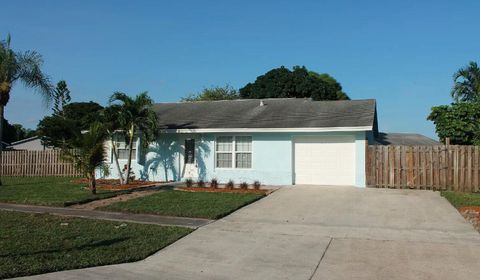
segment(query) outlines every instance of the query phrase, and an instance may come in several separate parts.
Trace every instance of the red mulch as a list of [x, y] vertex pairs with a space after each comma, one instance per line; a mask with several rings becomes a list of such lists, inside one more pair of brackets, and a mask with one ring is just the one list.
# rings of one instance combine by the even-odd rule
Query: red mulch
[[465, 207], [461, 207], [458, 209], [462, 216], [473, 225], [476, 230], [480, 232], [480, 206], [469, 206]]
[[191, 192], [209, 192], [230, 193], [250, 193], [263, 194], [267, 194], [271, 192], [271, 190], [261, 189], [258, 190], [254, 189], [244, 189], [236, 188], [232, 189], [222, 188], [200, 187], [190, 187], [182, 186], [184, 187], [180, 187], [174, 188], [177, 190]]
[[[153, 185], [157, 184], [162, 182], [146, 181], [142, 181], [138, 180], [130, 181], [128, 185], [125, 184], [121, 185], [118, 179], [97, 179], [96, 181], [97, 187], [98, 189], [111, 190], [126, 190], [144, 187], [146, 186]], [[84, 178], [80, 179], [78, 179], [73, 182], [77, 183], [88, 184], [88, 180]]]

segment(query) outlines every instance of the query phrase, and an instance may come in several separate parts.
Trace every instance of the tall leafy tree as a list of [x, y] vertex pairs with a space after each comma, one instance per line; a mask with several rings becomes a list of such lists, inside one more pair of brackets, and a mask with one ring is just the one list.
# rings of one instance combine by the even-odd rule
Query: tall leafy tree
[[38, 134], [42, 137], [42, 141], [46, 146], [61, 147], [67, 145], [70, 140], [76, 137], [77, 131], [88, 130], [91, 124], [99, 120], [103, 107], [97, 103], [91, 101], [89, 102], [75, 102], [67, 104], [62, 108], [62, 110], [49, 116], [44, 117], [38, 124]]
[[448, 137], [451, 144], [470, 145], [480, 145], [480, 69], [476, 62], [472, 62], [455, 72], [453, 76], [454, 84], [451, 91], [451, 95], [455, 102], [450, 105], [445, 105], [432, 107], [432, 110], [427, 119], [434, 122], [438, 136], [443, 141]]
[[450, 140], [451, 144], [464, 145], [480, 145], [480, 102], [459, 102], [449, 105], [445, 105], [433, 107], [431, 112], [427, 119], [434, 122], [437, 134], [442, 142], [448, 137]]
[[314, 77], [327, 83], [327, 91], [334, 92], [336, 93], [336, 99], [341, 100], [348, 100], [350, 99], [347, 94], [343, 91], [341, 84], [334, 78], [328, 74], [326, 73], [320, 74], [316, 72], [312, 71], [307, 72], [309, 75]]
[[63, 149], [63, 153], [66, 159], [72, 162], [78, 170], [80, 170], [88, 180], [90, 189], [92, 194], [96, 194], [96, 175], [95, 173], [97, 169], [102, 167], [105, 165], [106, 149], [104, 144], [107, 138], [106, 128], [101, 124], [97, 122], [92, 124], [87, 131], [81, 132], [79, 131], [75, 138], [70, 142], [71, 146]]
[[32, 137], [36, 135], [36, 131], [24, 127], [20, 124], [10, 124], [7, 119], [3, 119], [3, 130], [4, 134], [3, 141], [7, 143], [11, 143], [17, 141], [27, 138]]
[[153, 109], [153, 100], [149, 97], [147, 92], [141, 93], [134, 97], [131, 97], [124, 93], [120, 92], [115, 92], [110, 98], [110, 103], [119, 105], [119, 111], [118, 120], [128, 141], [129, 153], [128, 157], [126, 183], [128, 184], [130, 179], [131, 165], [133, 146], [134, 140], [137, 136], [141, 139], [140, 143], [145, 147], [150, 143], [156, 140], [157, 132], [158, 134], [157, 125], [157, 116]]
[[309, 70], [305, 67], [295, 66], [291, 70], [283, 66], [282, 67], [271, 70], [257, 78], [254, 83], [249, 83], [244, 87], [240, 89], [240, 97], [245, 99], [260, 98], [311, 98], [314, 100], [340, 100], [349, 99], [347, 94], [343, 92], [340, 84], [332, 77], [327, 74], [320, 74]]
[[70, 92], [66, 83], [66, 81], [62, 80], [57, 83], [56, 89], [55, 87], [53, 98], [54, 100], [54, 105], [53, 110], [54, 114], [61, 115], [63, 115], [63, 108], [71, 101]]
[[[49, 77], [45, 75], [41, 69], [43, 62], [41, 55], [34, 51], [17, 52], [12, 49], [10, 45], [11, 41], [10, 35], [8, 35], [6, 40], [0, 42], [0, 120], [3, 120], [4, 116], [4, 110], [10, 98], [11, 89], [17, 82], [21, 82], [25, 87], [36, 89], [44, 98], [47, 102], [51, 100], [53, 89]], [[0, 143], [3, 138], [3, 121], [0, 121]], [[0, 144], [0, 158], [2, 149]], [[0, 176], [0, 185], [2, 185], [1, 178], [1, 173]]]
[[222, 87], [220, 86], [216, 86], [209, 88], [205, 88], [200, 92], [196, 94], [191, 94], [186, 97], [182, 98], [182, 102], [202, 101], [219, 100], [231, 100], [238, 99], [239, 97], [238, 91], [228, 84]]
[[451, 91], [451, 94], [455, 101], [474, 102], [480, 101], [480, 69], [476, 62], [471, 61], [468, 65], [460, 69], [454, 73], [453, 77], [454, 81], [454, 85]]

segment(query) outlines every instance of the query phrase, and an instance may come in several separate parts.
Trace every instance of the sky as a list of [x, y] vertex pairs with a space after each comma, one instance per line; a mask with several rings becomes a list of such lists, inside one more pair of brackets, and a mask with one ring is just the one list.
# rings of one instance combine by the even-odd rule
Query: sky
[[[11, 33], [12, 47], [18, 51], [35, 50], [42, 54], [44, 61], [43, 69], [55, 83], [62, 79], [66, 80], [71, 91], [72, 101], [95, 101], [105, 106], [109, 96], [116, 90], [133, 95], [147, 90], [155, 102], [171, 102], [205, 87], [229, 84], [238, 89], [271, 69], [282, 66], [304, 65], [310, 70], [334, 76], [352, 99], [376, 99], [380, 131], [389, 132], [414, 132], [437, 138], [433, 124], [426, 120], [432, 106], [449, 104], [453, 73], [470, 61], [479, 61], [480, 49], [479, 22], [480, 1], [405, 0], [401, 1], [284, 1], [280, 0], [270, 1], [208, 1], [106, 1], [71, 0], [67, 1], [1, 1], [0, 39]], [[12, 123], [19, 123], [29, 128], [35, 128], [39, 120], [51, 112], [36, 92], [17, 83], [12, 91], [5, 117]]]

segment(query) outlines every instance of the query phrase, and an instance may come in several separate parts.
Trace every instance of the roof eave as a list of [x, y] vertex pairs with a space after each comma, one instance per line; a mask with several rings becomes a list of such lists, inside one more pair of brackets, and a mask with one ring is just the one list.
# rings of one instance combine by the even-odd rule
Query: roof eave
[[310, 127], [302, 128], [210, 128], [188, 129], [163, 129], [162, 132], [167, 133], [236, 133], [241, 132], [245, 133], [268, 132], [341, 132], [364, 131], [371, 131], [373, 127], [371, 126], [356, 126], [354, 127], [318, 127], [308, 128]]
[[34, 137], [27, 138], [20, 140], [10, 143], [11, 146], [15, 146], [16, 145], [21, 144], [35, 140], [39, 139], [41, 137], [37, 136], [32, 136]]

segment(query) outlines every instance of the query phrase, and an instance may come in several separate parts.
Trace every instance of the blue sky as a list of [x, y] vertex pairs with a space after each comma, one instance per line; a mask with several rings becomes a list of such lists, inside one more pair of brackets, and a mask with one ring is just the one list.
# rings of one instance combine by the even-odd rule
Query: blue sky
[[[311, 70], [329, 73], [339, 80], [352, 99], [376, 98], [378, 108], [380, 130], [390, 132], [415, 132], [435, 137], [434, 127], [426, 118], [432, 106], [451, 103], [449, 92], [452, 85], [452, 74], [471, 60], [479, 60], [480, 37], [478, 37], [480, 1], [246, 1], [68, 1], [17, 1], [3, 1], [0, 22], [0, 38], [11, 32], [13, 47], [18, 50], [34, 49], [41, 53], [45, 59], [44, 69], [55, 82], [64, 78], [71, 88], [73, 101], [94, 100], [104, 105], [113, 91], [119, 90], [132, 94], [147, 90], [156, 102], [177, 101], [181, 97], [209, 86], [229, 84], [237, 88], [241, 87], [272, 68], [282, 66], [304, 65]], [[50, 113], [33, 91], [17, 86], [12, 90], [12, 98], [6, 109], [6, 119], [33, 128], [43, 116]]]

